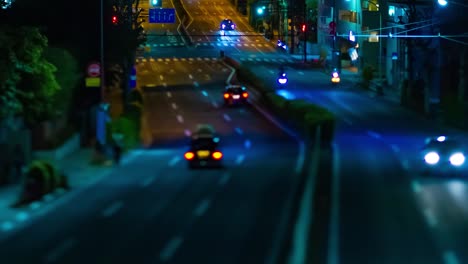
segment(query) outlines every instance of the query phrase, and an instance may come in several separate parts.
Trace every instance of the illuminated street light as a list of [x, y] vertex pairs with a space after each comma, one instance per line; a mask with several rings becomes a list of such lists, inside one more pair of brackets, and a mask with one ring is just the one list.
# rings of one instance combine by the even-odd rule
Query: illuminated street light
[[257, 10], [257, 14], [259, 15], [263, 15], [264, 11], [266, 8], [265, 6], [261, 6], [263, 7], [258, 7]]
[[438, 4], [441, 6], [446, 6], [448, 4], [447, 0], [438, 0]]

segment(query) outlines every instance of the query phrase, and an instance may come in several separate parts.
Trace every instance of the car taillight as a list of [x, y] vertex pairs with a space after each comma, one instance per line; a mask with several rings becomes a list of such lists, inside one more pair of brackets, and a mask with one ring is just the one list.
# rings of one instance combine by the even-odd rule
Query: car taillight
[[212, 157], [217, 160], [221, 159], [223, 156], [223, 154], [221, 152], [217, 151], [216, 151], [212, 153]]
[[245, 92], [241, 95], [245, 98], [249, 97], [248, 96], [248, 93]]
[[184, 155], [185, 159], [190, 160], [194, 158], [194, 153], [192, 152], [186, 152]]
[[229, 98], [229, 94], [227, 93], [225, 93], [224, 96], [225, 99]]

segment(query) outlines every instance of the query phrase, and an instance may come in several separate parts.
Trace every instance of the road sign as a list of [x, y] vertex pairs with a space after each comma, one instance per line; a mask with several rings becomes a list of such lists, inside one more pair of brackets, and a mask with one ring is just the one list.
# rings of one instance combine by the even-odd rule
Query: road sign
[[149, 23], [175, 23], [175, 16], [176, 16], [174, 8], [152, 8], [154, 9], [149, 9]]
[[98, 63], [91, 63], [88, 65], [87, 72], [89, 77], [96, 77], [100, 76], [100, 64]]

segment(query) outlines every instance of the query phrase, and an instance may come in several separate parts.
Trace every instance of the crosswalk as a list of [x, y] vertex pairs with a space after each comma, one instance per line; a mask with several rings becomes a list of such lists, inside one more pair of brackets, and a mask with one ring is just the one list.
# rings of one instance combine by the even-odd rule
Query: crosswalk
[[[199, 43], [195, 43], [195, 46], [208, 47], [256, 47], [260, 48], [265, 47], [273, 48], [273, 45], [268, 43], [233, 43], [223, 42], [213, 43], [205, 42], [201, 42]], [[160, 48], [169, 47], [182, 47], [186, 46], [185, 43], [181, 42], [175, 42], [173, 43], [159, 43], [147, 44], [146, 47], [155, 47], [153, 48], [162, 47]]]
[[[198, 61], [198, 62], [202, 61], [209, 62], [207, 61], [215, 62], [223, 60], [218, 57], [199, 57], [181, 58], [173, 57], [159, 58], [147, 57], [149, 58], [143, 57], [139, 57], [136, 59], [136, 63], [155, 62], [178, 62], [180, 61], [184, 62], [189, 61], [191, 62]], [[293, 59], [285, 58], [271, 58], [251, 57], [242, 57], [238, 58], [233, 58], [242, 62], [259, 62], [280, 63], [293, 63], [294, 61]]]

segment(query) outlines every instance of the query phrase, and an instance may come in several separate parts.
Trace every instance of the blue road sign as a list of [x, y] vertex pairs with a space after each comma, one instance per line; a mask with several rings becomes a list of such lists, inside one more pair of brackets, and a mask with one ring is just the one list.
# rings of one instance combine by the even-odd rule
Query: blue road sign
[[174, 8], [155, 8], [153, 9], [149, 9], [149, 23], [175, 23], [175, 16], [176, 16]]

